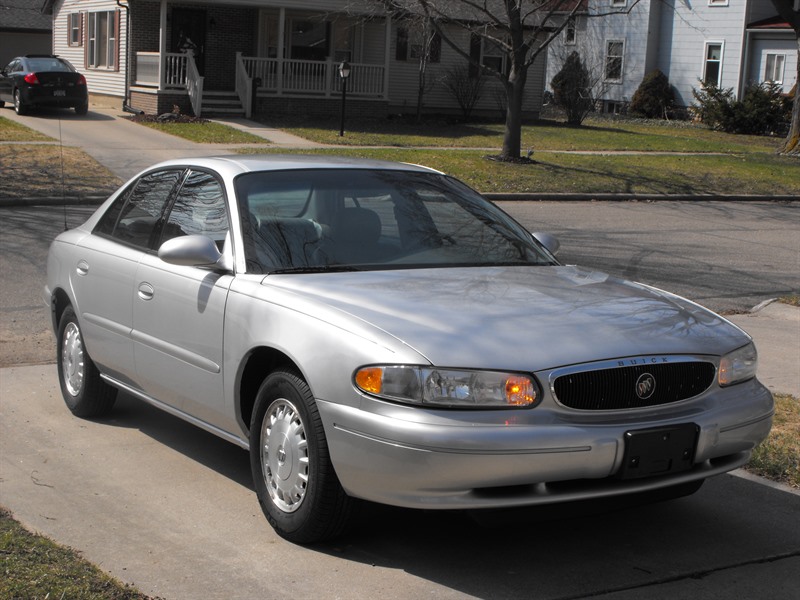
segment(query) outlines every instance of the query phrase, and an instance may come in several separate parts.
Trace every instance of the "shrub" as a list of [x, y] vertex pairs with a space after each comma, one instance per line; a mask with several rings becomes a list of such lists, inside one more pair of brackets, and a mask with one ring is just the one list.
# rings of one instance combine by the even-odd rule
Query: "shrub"
[[655, 70], [646, 75], [634, 94], [629, 108], [629, 112], [648, 118], [664, 118], [674, 105], [674, 93], [667, 77], [659, 70]]
[[697, 118], [712, 129], [733, 133], [764, 135], [782, 134], [788, 125], [790, 116], [789, 103], [782, 93], [780, 86], [771, 82], [766, 82], [759, 85], [751, 85], [745, 91], [741, 100], [736, 99], [731, 88], [723, 89], [711, 84], [702, 84], [700, 91], [693, 89], [693, 96], [697, 102], [692, 108]]
[[464, 65], [459, 65], [448, 70], [442, 80], [444, 86], [457, 102], [462, 112], [465, 121], [469, 120], [471, 114], [473, 109], [482, 95], [485, 79], [483, 71], [479, 68], [476, 73], [472, 74], [468, 66]]
[[579, 125], [592, 110], [594, 106], [594, 101], [592, 97], [590, 79], [588, 71], [577, 52], [572, 52], [566, 59], [562, 68], [551, 81], [555, 103], [565, 110], [568, 124]]

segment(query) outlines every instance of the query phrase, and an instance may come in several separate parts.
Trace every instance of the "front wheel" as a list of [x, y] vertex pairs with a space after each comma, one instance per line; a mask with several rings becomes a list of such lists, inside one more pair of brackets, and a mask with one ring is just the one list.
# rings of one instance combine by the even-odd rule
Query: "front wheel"
[[59, 322], [57, 360], [59, 379], [62, 395], [70, 411], [76, 416], [86, 418], [103, 416], [112, 410], [118, 391], [101, 379], [98, 369], [87, 353], [79, 323], [72, 307], [66, 307]]
[[28, 111], [26, 106], [23, 102], [21, 98], [21, 94], [19, 89], [14, 91], [13, 99], [14, 97], [14, 106], [15, 112], [19, 115], [25, 115]]
[[261, 507], [269, 522], [280, 536], [292, 542], [305, 544], [323, 541], [341, 534], [349, 522], [353, 502], [344, 492], [332, 465], [320, 416], [310, 388], [298, 374], [288, 370], [275, 372], [268, 376], [259, 389], [251, 422], [251, 467], [256, 491]]

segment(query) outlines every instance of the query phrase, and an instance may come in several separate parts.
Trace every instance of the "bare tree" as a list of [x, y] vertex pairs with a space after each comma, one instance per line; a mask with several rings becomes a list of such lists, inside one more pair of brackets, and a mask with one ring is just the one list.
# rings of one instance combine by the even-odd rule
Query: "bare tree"
[[798, 53], [796, 81], [794, 88], [794, 99], [789, 132], [780, 152], [787, 155], [800, 156], [800, 12], [795, 10], [796, 2], [793, 0], [771, 0], [774, 7], [781, 17], [786, 20], [795, 31], [797, 39]]
[[[416, 7], [429, 17], [445, 43], [477, 68], [500, 81], [506, 95], [505, 130], [500, 159], [512, 161], [520, 159], [523, 102], [529, 69], [566, 26], [569, 18], [580, 12], [594, 17], [629, 13], [640, 0], [633, 0], [624, 9], [591, 9], [587, 0], [383, 0], [392, 10], [409, 11]], [[470, 52], [469, 44], [463, 44], [464, 31], [472, 39], [479, 39], [481, 43], [500, 50], [505, 60], [491, 63], [482, 62]]]

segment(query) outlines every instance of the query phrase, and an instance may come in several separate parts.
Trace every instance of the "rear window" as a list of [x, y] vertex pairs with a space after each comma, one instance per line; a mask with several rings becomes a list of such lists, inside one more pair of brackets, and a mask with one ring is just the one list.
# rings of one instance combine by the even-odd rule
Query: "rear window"
[[61, 59], [55, 58], [31, 58], [27, 60], [28, 67], [32, 71], [38, 72], [59, 71], [75, 71], [72, 65]]

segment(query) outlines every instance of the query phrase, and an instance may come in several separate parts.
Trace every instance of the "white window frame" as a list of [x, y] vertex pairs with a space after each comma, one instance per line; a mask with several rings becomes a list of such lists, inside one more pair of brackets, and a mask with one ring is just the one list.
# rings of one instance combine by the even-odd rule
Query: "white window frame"
[[73, 47], [79, 47], [83, 45], [82, 35], [83, 13], [79, 12], [74, 12], [67, 15], [68, 22], [67, 27], [68, 46]]
[[[624, 79], [624, 69], [625, 39], [607, 39], [605, 45], [603, 71], [604, 81], [611, 83], [622, 83]], [[619, 58], [619, 78], [609, 78], [609, 60]], [[609, 55], [610, 44], [621, 44], [621, 51], [619, 55]]]
[[765, 57], [765, 68], [764, 81], [767, 81], [782, 85], [784, 81], [786, 54], [771, 53], [767, 53]]
[[[116, 27], [117, 11], [97, 11], [88, 13], [87, 47], [87, 67], [94, 69], [116, 70]], [[105, 31], [97, 31], [101, 21], [100, 15], [106, 15]], [[100, 46], [105, 46], [105, 62], [101, 62]]]
[[717, 87], [721, 87], [722, 83], [724, 52], [724, 41], [707, 41], [704, 45], [703, 63], [702, 70], [702, 81], [705, 83], [707, 79], [707, 73], [709, 61], [708, 56], [710, 46], [720, 46], [720, 57], [718, 61], [719, 66], [718, 71], [718, 78], [715, 84]]

